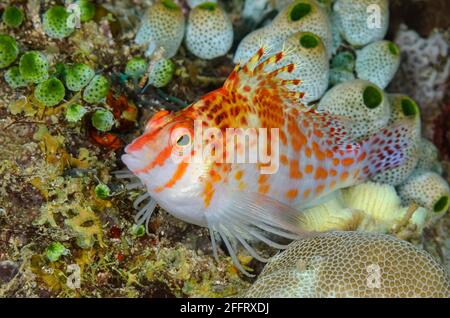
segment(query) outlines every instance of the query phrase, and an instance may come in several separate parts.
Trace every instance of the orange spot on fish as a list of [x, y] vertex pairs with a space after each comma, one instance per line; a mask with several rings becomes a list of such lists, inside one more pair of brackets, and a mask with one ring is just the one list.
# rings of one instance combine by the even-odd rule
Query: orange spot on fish
[[270, 185], [268, 184], [263, 184], [265, 185], [260, 185], [258, 189], [258, 192], [262, 194], [266, 194], [268, 193], [270, 189]]
[[286, 155], [280, 155], [280, 161], [283, 165], [287, 165], [288, 163], [288, 159]]
[[316, 191], [315, 191], [317, 195], [319, 195], [324, 191], [325, 187], [325, 185], [319, 185], [318, 187], [317, 185]]
[[325, 155], [321, 150], [317, 143], [315, 142], [313, 142], [312, 145], [314, 153], [316, 157], [319, 161], [321, 161], [325, 160]]
[[323, 135], [322, 131], [318, 130], [319, 129], [314, 129], [313, 133], [315, 133], [313, 134], [319, 138], [322, 138], [323, 136]]
[[343, 182], [347, 180], [349, 176], [349, 173], [346, 171], [345, 171], [341, 174], [340, 179], [342, 182]]
[[235, 175], [235, 179], [239, 181], [239, 179], [240, 181], [244, 173], [242, 170], [240, 170], [236, 172]]
[[221, 175], [214, 170], [210, 170], [210, 172], [209, 172], [212, 182], [216, 183], [217, 182], [221, 181]]
[[319, 166], [316, 170], [316, 172], [314, 176], [315, 179], [317, 180], [322, 179], [326, 179], [328, 175], [327, 170], [322, 167]]
[[171, 147], [166, 147], [159, 153], [155, 159], [142, 169], [138, 169], [133, 171], [134, 174], [145, 173], [149, 171], [155, 167], [156, 165], [162, 166], [166, 160], [171, 156], [172, 151]]
[[303, 192], [303, 196], [305, 199], [308, 198], [311, 192], [311, 189], [308, 189]]
[[311, 148], [307, 147], [305, 149], [305, 154], [307, 158], [311, 158], [312, 152]]
[[299, 162], [296, 160], [291, 160], [290, 163], [290, 178], [297, 179], [301, 179], [303, 176], [299, 169]]
[[283, 145], [287, 145], [287, 138], [286, 134], [282, 131], [280, 129], [280, 139]]
[[269, 177], [269, 175], [265, 174], [261, 174], [258, 179], [258, 183], [261, 184], [266, 183], [268, 181]]
[[336, 181], [334, 180], [333, 179], [330, 183], [330, 189], [334, 189], [336, 185]]
[[361, 161], [365, 160], [366, 156], [366, 152], [363, 152], [357, 159], [358, 162], [362, 162]]
[[207, 182], [205, 185], [205, 187], [203, 193], [203, 198], [205, 205], [205, 207], [208, 207], [211, 201], [213, 195], [215, 191], [213, 184], [211, 182]]
[[293, 200], [297, 197], [298, 193], [298, 190], [296, 189], [291, 189], [287, 191], [285, 195], [288, 200]]
[[313, 172], [313, 166], [310, 164], [309, 164], [305, 166], [305, 173], [309, 174]]
[[169, 188], [173, 186], [176, 182], [182, 178], [186, 171], [189, 165], [189, 163], [185, 162], [181, 162], [177, 167], [177, 168], [174, 174], [170, 180], [166, 183], [165, 187]]
[[343, 166], [348, 166], [353, 164], [354, 163], [354, 159], [352, 158], [344, 158], [343, 160], [342, 158], [342, 162], [341, 160]]

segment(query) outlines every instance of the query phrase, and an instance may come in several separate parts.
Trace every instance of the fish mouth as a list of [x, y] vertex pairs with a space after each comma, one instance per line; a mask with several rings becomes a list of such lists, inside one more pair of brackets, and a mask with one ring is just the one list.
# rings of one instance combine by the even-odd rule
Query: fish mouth
[[121, 158], [122, 162], [127, 166], [129, 170], [134, 171], [141, 169], [145, 166], [145, 163], [134, 153], [127, 152], [126, 148], [125, 150], [126, 154], [122, 155]]

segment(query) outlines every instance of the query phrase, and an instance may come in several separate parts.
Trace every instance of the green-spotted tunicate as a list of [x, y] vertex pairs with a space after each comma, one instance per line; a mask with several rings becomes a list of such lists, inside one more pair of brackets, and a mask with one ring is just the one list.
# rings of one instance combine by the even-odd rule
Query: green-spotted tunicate
[[125, 72], [125, 74], [134, 80], [138, 80], [146, 73], [148, 66], [148, 65], [147, 61], [143, 58], [138, 57], [134, 57], [128, 61], [126, 65]]
[[114, 117], [112, 113], [108, 110], [104, 109], [100, 109], [95, 111], [91, 118], [91, 122], [92, 124], [97, 130], [105, 132], [111, 130], [114, 124]]
[[20, 73], [19, 67], [17, 66], [13, 66], [6, 71], [4, 76], [5, 80], [11, 88], [15, 89], [16, 88], [23, 87], [27, 86], [27, 83]]
[[81, 120], [83, 117], [87, 112], [86, 108], [79, 104], [72, 104], [67, 107], [65, 115], [66, 120], [71, 123], [75, 123]]
[[52, 7], [45, 12], [43, 16], [43, 20], [42, 24], [44, 32], [50, 37], [60, 39], [67, 37], [74, 31], [75, 27], [73, 20], [72, 14], [75, 14], [69, 12], [62, 6], [57, 5]]
[[34, 95], [36, 99], [44, 105], [48, 107], [54, 106], [60, 103], [64, 98], [65, 94], [65, 90], [64, 86], [60, 80], [54, 77], [38, 84], [35, 90]]
[[151, 85], [159, 88], [168, 85], [172, 78], [175, 70], [175, 66], [173, 62], [169, 59], [161, 59], [151, 64], [150, 69], [148, 75], [148, 83]]
[[2, 16], [2, 19], [4, 23], [8, 26], [13, 28], [17, 28], [22, 24], [24, 17], [23, 11], [19, 8], [14, 6], [10, 6], [5, 9], [5, 10]]
[[4, 68], [9, 66], [10, 65], [17, 59], [19, 52], [19, 51], [16, 40], [11, 36], [4, 34], [0, 34], [0, 68]]
[[36, 51], [29, 51], [22, 55], [20, 59], [19, 65], [19, 69], [22, 76], [27, 82], [34, 83], [39, 83], [45, 81], [49, 77], [48, 68], [48, 61], [46, 57], [43, 53]]
[[275, 18], [272, 23], [254, 31], [247, 35], [240, 43], [236, 51], [234, 58], [234, 63], [245, 63], [256, 53], [261, 46], [265, 47], [266, 51], [277, 52], [282, 48], [285, 40], [292, 35], [298, 32], [310, 32], [320, 37], [326, 49], [328, 58], [331, 56], [332, 48], [332, 38], [331, 23], [328, 14], [325, 9], [313, 0], [297, 0], [284, 7]]
[[84, 90], [83, 94], [83, 98], [86, 102], [91, 103], [95, 103], [99, 102], [106, 97], [109, 91], [110, 86], [109, 82], [105, 76], [101, 75], [95, 75]]
[[92, 79], [95, 75], [95, 71], [90, 67], [88, 65], [79, 63], [71, 66], [67, 67], [66, 71], [65, 78], [66, 87], [70, 90], [76, 92], [82, 90]]
[[95, 17], [96, 9], [95, 4], [88, 0], [79, 0], [76, 2], [79, 6], [80, 10], [80, 21], [82, 22], [86, 22], [91, 20]]

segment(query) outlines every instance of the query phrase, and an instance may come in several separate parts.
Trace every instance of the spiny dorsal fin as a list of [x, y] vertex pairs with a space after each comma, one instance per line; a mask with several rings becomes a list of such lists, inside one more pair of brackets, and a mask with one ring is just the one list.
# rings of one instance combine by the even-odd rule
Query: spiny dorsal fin
[[277, 77], [280, 74], [286, 72], [290, 73], [297, 67], [293, 64], [289, 64], [275, 69], [267, 73], [265, 69], [270, 65], [275, 65], [286, 56], [287, 52], [283, 50], [270, 56], [263, 60], [265, 56], [265, 50], [262, 46], [245, 65], [242, 66], [238, 63], [224, 84], [224, 89], [230, 92], [236, 92], [247, 95], [255, 94], [258, 89], [265, 89], [265, 92], [270, 92], [286, 99], [286, 104], [291, 104], [301, 106], [300, 99], [304, 97], [304, 92], [295, 92], [288, 89], [288, 85], [300, 85], [301, 79], [289, 80], [283, 80]]
[[[329, 148], [336, 149], [341, 149], [347, 151], [359, 148], [359, 144], [353, 141], [347, 133], [352, 122], [345, 118], [317, 111], [304, 105], [301, 101], [305, 93], [301, 92], [296, 92], [289, 89], [289, 86], [298, 85], [301, 83], [301, 79], [284, 80], [277, 76], [283, 73], [292, 73], [298, 65], [292, 64], [278, 67], [277, 65], [286, 55], [291, 54], [287, 48], [270, 56], [262, 46], [244, 66], [238, 64], [228, 78], [224, 85], [225, 92], [232, 93], [238, 93], [246, 96], [248, 100], [253, 102], [255, 108], [259, 109], [264, 108], [268, 111], [277, 111], [281, 108], [286, 113], [291, 113], [300, 123], [303, 127], [310, 135], [323, 136], [315, 139]], [[282, 107], [274, 107], [274, 101], [279, 101]], [[266, 71], [269, 67], [270, 71]]]

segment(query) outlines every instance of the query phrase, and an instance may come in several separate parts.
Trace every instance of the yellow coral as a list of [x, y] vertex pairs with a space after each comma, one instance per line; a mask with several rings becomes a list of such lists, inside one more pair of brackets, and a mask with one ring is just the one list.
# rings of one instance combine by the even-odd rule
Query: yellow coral
[[302, 211], [302, 226], [305, 230], [322, 232], [332, 230], [359, 230], [363, 231], [385, 233], [392, 232], [396, 233], [408, 227], [408, 232], [403, 231], [403, 235], [413, 236], [421, 232], [428, 218], [428, 213], [423, 208], [417, 207], [411, 210], [411, 207], [401, 207], [401, 200], [397, 194], [394, 186], [370, 182], [366, 182], [337, 192], [328, 198], [324, 203]]

